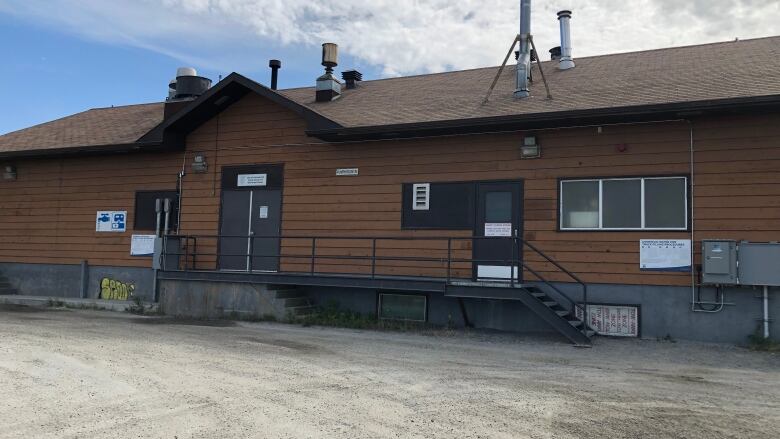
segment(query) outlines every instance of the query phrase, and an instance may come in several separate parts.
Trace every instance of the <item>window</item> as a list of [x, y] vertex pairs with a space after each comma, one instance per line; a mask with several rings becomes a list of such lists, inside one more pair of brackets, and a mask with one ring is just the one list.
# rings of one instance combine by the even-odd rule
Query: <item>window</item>
[[[138, 230], [155, 231], [157, 222], [156, 205], [156, 200], [167, 198], [171, 200], [171, 210], [169, 220], [169, 230], [178, 230], [178, 199], [176, 191], [136, 191], [134, 222], [134, 230]], [[161, 221], [161, 228], [164, 228], [164, 212]]]
[[422, 322], [426, 321], [427, 313], [427, 297], [423, 295], [397, 294], [379, 293], [379, 318], [384, 319], [395, 320], [418, 321]]
[[475, 183], [447, 182], [445, 183], [407, 183], [402, 185], [402, 229], [473, 230], [475, 205]]
[[413, 184], [413, 210], [429, 210], [430, 185], [428, 182], [423, 184]]
[[686, 230], [688, 224], [687, 177], [648, 177], [641, 178], [588, 179], [584, 180], [561, 180], [560, 185], [560, 229], [565, 230]]

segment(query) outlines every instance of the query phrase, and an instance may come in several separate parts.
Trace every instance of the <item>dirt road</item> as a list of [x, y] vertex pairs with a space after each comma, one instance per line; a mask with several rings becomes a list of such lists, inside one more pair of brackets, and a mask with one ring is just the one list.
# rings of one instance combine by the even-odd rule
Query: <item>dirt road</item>
[[780, 429], [780, 356], [724, 346], [650, 341], [598, 339], [592, 349], [577, 349], [561, 342], [503, 335], [457, 334], [420, 335], [313, 328], [278, 324], [229, 323], [207, 326], [113, 313], [58, 310], [0, 309], [0, 438], [136, 438], [226, 438], [235, 437], [302, 438], [311, 437], [386, 438], [409, 437], [456, 438], [725, 437], [776, 437]]

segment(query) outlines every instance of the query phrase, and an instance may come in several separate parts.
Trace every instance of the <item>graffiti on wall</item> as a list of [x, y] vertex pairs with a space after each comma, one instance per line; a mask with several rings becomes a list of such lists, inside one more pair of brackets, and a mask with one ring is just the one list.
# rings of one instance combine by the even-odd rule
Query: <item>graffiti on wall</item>
[[127, 283], [106, 277], [100, 281], [100, 299], [111, 300], [128, 300], [132, 297], [136, 286], [132, 283]]

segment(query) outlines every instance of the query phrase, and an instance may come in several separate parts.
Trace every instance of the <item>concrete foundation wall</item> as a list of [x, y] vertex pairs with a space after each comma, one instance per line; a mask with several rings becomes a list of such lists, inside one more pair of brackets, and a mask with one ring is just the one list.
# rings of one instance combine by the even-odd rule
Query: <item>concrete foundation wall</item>
[[[466, 314], [471, 324], [478, 328], [522, 332], [548, 332], [553, 331], [548, 325], [520, 303], [508, 301], [464, 299]], [[312, 302], [318, 305], [324, 305], [331, 301], [337, 302], [341, 308], [347, 309], [367, 314], [377, 315], [378, 309], [378, 294], [377, 290], [334, 288], [310, 287], [305, 290]], [[419, 293], [426, 296], [428, 300], [428, 322], [437, 325], [450, 325], [458, 327], [464, 327], [464, 320], [457, 299], [446, 297], [441, 293], [430, 293]], [[408, 291], [401, 294], [410, 294]]]
[[[640, 333], [642, 338], [656, 338], [670, 336], [675, 339], [744, 344], [760, 325], [763, 314], [762, 289], [745, 287], [725, 289], [725, 302], [734, 304], [725, 306], [722, 311], [715, 313], [691, 312], [691, 289], [682, 287], [596, 284], [589, 286], [589, 303], [632, 305], [640, 306]], [[520, 303], [504, 301], [464, 299], [468, 317], [475, 327], [521, 332], [551, 332], [550, 327]], [[377, 314], [377, 292], [372, 290], [351, 290], [328, 288], [308, 288], [310, 300], [318, 304], [333, 300], [338, 302], [343, 308], [371, 314]], [[429, 323], [446, 324], [450, 322], [456, 326], [463, 326], [463, 320], [456, 300], [439, 293], [426, 293], [429, 305]], [[780, 293], [777, 289], [770, 289], [769, 318], [780, 322]], [[579, 286], [570, 284], [556, 284], [572, 299], [580, 301], [582, 292]], [[704, 287], [702, 291], [702, 300], [715, 301], [714, 288]], [[780, 323], [770, 325], [770, 337], [780, 342]], [[549, 291], [548, 287], [539, 285], [545, 291]]]
[[114, 281], [114, 286], [118, 283], [130, 288], [132, 292], [128, 298], [139, 297], [145, 301], [154, 301], [154, 275], [151, 268], [119, 267], [101, 266], [86, 266], [84, 271], [81, 265], [8, 263], [0, 263], [0, 272], [5, 276], [20, 295], [74, 298], [82, 297], [82, 290], [85, 289], [85, 298], [101, 298], [101, 292], [104, 285], [108, 285], [110, 281]]
[[182, 317], [215, 319], [216, 318], [267, 318], [271, 315], [279, 321], [285, 317], [285, 310], [283, 300], [275, 299], [276, 292], [268, 289], [266, 285], [228, 282], [219, 282], [176, 280], [159, 280], [160, 310], [167, 315]]

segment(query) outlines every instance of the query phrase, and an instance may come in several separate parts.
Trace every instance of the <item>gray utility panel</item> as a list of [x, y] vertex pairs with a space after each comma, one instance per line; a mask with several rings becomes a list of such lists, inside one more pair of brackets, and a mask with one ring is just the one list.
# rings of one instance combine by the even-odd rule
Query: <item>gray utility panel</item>
[[757, 243], [742, 241], [738, 243], [733, 240], [702, 240], [703, 267], [702, 278], [702, 284], [737, 285], [764, 286], [780, 286], [780, 243]]
[[739, 283], [745, 285], [770, 286], [780, 286], [780, 243], [764, 243], [740, 242], [738, 247], [739, 275]]
[[702, 284], [734, 285], [738, 283], [736, 241], [732, 240], [702, 240], [702, 257], [703, 261]]

